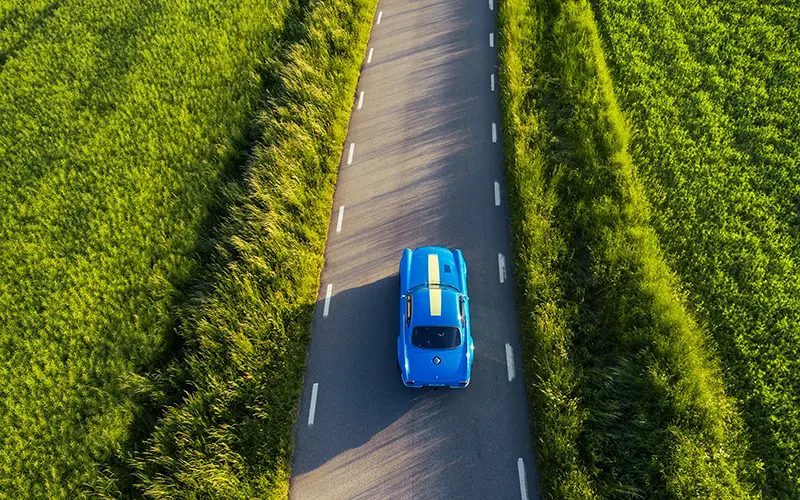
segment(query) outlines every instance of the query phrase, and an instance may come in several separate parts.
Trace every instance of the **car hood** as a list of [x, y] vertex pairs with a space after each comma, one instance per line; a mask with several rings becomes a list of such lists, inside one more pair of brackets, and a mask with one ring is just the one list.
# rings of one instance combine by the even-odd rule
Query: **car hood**
[[458, 272], [454, 258], [453, 253], [446, 249], [435, 247], [424, 247], [414, 252], [412, 258], [410, 265], [410, 274], [408, 284], [409, 289], [422, 284], [429, 283], [442, 283], [459, 289]]

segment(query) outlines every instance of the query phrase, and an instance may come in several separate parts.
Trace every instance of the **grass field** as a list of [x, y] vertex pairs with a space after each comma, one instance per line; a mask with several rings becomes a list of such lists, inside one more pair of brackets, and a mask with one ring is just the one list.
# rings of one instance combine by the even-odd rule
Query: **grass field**
[[[137, 413], [129, 374], [153, 365], [169, 345], [181, 286], [197, 271], [198, 234], [209, 215], [217, 189], [241, 147], [261, 94], [261, 83], [254, 71], [268, 54], [271, 37], [282, 24], [286, 2], [212, 2], [200, 10], [190, 2], [3, 2], [1, 10], [3, 60], [0, 75], [0, 271], [0, 373], [5, 382], [0, 393], [0, 490], [10, 497], [66, 497], [98, 477], [94, 463], [123, 444]], [[269, 17], [240, 16], [256, 8], [271, 10]]]
[[[0, 498], [73, 498], [87, 492], [102, 496], [175, 495], [228, 498], [253, 494], [285, 496], [291, 429], [304, 359], [305, 326], [316, 289], [314, 271], [320, 265], [332, 183], [371, 15], [370, 2], [310, 4], [310, 8], [288, 0], [174, 1], [0, 1], [0, 251], [0, 378]], [[277, 384], [272, 393], [261, 391], [264, 382]]]
[[636, 131], [630, 148], [653, 207], [652, 222], [676, 270], [689, 290], [693, 309], [719, 346], [727, 388], [738, 400], [752, 439], [752, 450], [765, 465], [766, 481], [765, 493], [776, 498], [800, 498], [800, 240], [800, 11], [795, 1], [681, 1], [670, 4], [635, 0], [598, 1], [598, 19], [615, 77], [615, 87]]
[[[268, 105], [258, 116], [259, 138], [244, 171], [244, 183], [228, 188], [230, 213], [215, 235], [217, 243], [211, 267], [214, 281], [200, 287], [181, 330], [187, 341], [186, 356], [177, 371], [165, 370], [153, 379], [167, 378], [166, 388], [187, 385], [191, 392], [180, 402], [170, 406], [141, 451], [135, 455], [134, 473], [147, 496], [158, 498], [192, 497], [228, 499], [287, 498], [293, 431], [302, 385], [312, 312], [316, 302], [334, 186], [361, 65], [375, 9], [376, 0], [310, 2], [297, 21], [296, 41], [271, 65], [273, 72], [266, 98]], [[161, 391], [157, 383], [149, 392], [157, 397]]]
[[[723, 354], [721, 367], [715, 345], [709, 341], [709, 325], [693, 294], [682, 287], [683, 269], [661, 242], [661, 206], [651, 207], [647, 168], [639, 171], [640, 135], [633, 135], [618, 104], [589, 0], [510, 0], [500, 3], [501, 84], [513, 223], [516, 241], [516, 262], [528, 387], [545, 491], [554, 498], [744, 498], [761, 496], [765, 478], [763, 457], [752, 452], [750, 429], [743, 424], [736, 398], [726, 395], [723, 379], [729, 379], [729, 358]], [[656, 116], [645, 106], [639, 109], [643, 116]], [[652, 98], [676, 95], [653, 91]], [[637, 66], [631, 73], [646, 74]], [[664, 46], [656, 38], [652, 47]]]
[[[293, 432], [337, 169], [376, 0], [247, 0], [171, 1], [0, 0], [0, 357], [0, 498], [286, 498]], [[505, 0], [498, 2], [501, 92], [527, 386], [545, 493], [553, 498], [797, 498], [800, 493], [800, 170], [800, 11], [791, 1]]]

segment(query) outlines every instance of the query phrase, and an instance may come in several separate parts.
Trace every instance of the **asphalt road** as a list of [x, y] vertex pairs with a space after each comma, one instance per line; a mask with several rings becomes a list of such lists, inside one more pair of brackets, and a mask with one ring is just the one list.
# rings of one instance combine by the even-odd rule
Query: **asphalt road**
[[[354, 104], [335, 195], [319, 298], [315, 314], [290, 483], [290, 499], [539, 499], [519, 354], [519, 340], [510, 267], [503, 273], [499, 257], [509, 261], [509, 232], [503, 173], [498, 86], [491, 87], [496, 64], [495, 11], [488, 0], [380, 0]], [[476, 355], [470, 387], [462, 390], [405, 389], [395, 363], [399, 291], [398, 266], [403, 248], [437, 245], [462, 249], [469, 268], [468, 281]], [[509, 369], [508, 353], [516, 368]]]

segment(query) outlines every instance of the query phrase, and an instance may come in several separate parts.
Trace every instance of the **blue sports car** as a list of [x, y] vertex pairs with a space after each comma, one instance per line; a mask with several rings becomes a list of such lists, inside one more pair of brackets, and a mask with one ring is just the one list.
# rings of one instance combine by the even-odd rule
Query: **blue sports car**
[[400, 264], [400, 332], [397, 342], [397, 355], [403, 383], [408, 387], [443, 386], [462, 388], [469, 384], [474, 352], [473, 340], [470, 333], [469, 304], [466, 280], [467, 268], [461, 251], [437, 247], [422, 247], [415, 250], [405, 249]]

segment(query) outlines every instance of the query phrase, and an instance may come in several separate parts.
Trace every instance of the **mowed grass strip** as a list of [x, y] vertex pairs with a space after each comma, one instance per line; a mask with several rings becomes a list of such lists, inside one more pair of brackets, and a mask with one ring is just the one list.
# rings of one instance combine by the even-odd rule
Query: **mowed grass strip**
[[375, 0], [331, 0], [310, 3], [297, 21], [297, 42], [272, 63], [266, 99], [268, 104], [259, 116], [260, 138], [244, 170], [244, 183], [228, 186], [230, 213], [218, 230], [210, 285], [199, 289], [194, 302], [187, 310], [181, 332], [186, 340], [184, 361], [170, 382], [189, 385], [184, 399], [168, 408], [141, 452], [132, 457], [139, 490], [154, 498], [203, 498], [238, 499], [287, 498], [295, 424], [302, 387], [312, 313], [317, 297], [334, 187], [350, 114], [376, 4]]
[[589, 1], [508, 0], [499, 4], [501, 91], [515, 251], [526, 377], [546, 493], [553, 498], [746, 498], [759, 495], [761, 464], [747, 456], [747, 439], [731, 399], [725, 395], [712, 346], [687, 309], [685, 294], [666, 260], [650, 222], [650, 210], [629, 152], [630, 131], [617, 105]]
[[600, 31], [607, 44], [617, 90], [637, 132], [630, 147], [653, 207], [651, 221], [689, 292], [691, 305], [718, 344], [729, 393], [737, 397], [752, 439], [752, 450], [765, 465], [767, 497], [800, 499], [800, 239], [800, 11], [796, 2], [703, 1], [683, 0], [663, 3], [635, 0], [611, 0], [597, 3]]
[[249, 144], [247, 134], [262, 98], [262, 82], [258, 72], [268, 58], [290, 2], [274, 0], [209, 1], [67, 1], [55, 2], [2, 2], [3, 57], [0, 82], [0, 356], [0, 496], [11, 498], [76, 498], [78, 491], [103, 479], [96, 465], [124, 449], [142, 413], [135, 373], [151, 367], [170, 351], [183, 285], [195, 276], [203, 228], [210, 220], [220, 187]]

